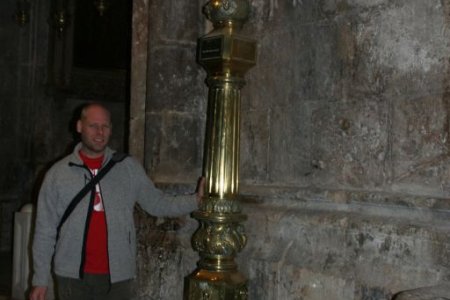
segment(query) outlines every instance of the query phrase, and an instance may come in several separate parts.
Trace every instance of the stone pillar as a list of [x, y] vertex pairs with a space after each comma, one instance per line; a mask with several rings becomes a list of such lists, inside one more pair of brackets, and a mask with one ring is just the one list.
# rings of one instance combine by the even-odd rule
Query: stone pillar
[[148, 8], [148, 0], [137, 0], [133, 2], [132, 25], [132, 47], [131, 64], [130, 87], [130, 117], [129, 132], [131, 133], [129, 139], [129, 152], [142, 163], [144, 162], [145, 153], [144, 149], [145, 133], [145, 119], [147, 88], [147, 82], [145, 79], [147, 75], [148, 43], [148, 19], [149, 15]]

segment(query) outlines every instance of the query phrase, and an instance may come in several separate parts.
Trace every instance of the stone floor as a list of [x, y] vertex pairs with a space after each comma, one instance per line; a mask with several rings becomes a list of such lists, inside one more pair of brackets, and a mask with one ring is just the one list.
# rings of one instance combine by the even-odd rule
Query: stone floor
[[[401, 293], [393, 299], [398, 300], [450, 300], [450, 284], [446, 285], [443, 285], [430, 288], [422, 288]], [[12, 254], [9, 252], [0, 252], [0, 300], [11, 300], [10, 296], [11, 294], [11, 287], [12, 265]]]
[[12, 254], [9, 252], [0, 252], [0, 300], [6, 300], [10, 299], [11, 289], [12, 264]]

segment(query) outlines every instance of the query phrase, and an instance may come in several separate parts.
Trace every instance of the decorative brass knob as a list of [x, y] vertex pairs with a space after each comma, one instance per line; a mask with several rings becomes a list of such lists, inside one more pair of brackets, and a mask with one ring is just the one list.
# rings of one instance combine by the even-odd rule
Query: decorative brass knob
[[223, 26], [228, 23], [229, 24], [237, 24], [241, 25], [247, 20], [250, 10], [249, 6], [248, 1], [244, 0], [210, 0], [204, 7], [204, 12], [207, 18], [213, 23], [214, 27], [218, 27]]

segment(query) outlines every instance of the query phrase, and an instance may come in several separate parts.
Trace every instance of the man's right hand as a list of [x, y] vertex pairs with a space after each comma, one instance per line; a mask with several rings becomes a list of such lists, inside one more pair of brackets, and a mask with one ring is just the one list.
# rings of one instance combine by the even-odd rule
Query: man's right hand
[[34, 286], [31, 291], [30, 295], [29, 300], [45, 300], [46, 298], [47, 286]]

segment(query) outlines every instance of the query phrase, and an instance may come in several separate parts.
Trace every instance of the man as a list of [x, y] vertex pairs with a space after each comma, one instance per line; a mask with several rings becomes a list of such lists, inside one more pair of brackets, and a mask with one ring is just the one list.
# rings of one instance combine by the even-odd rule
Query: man
[[93, 103], [85, 106], [76, 125], [81, 140], [72, 153], [55, 164], [47, 173], [39, 195], [35, 231], [33, 243], [33, 259], [34, 273], [30, 300], [45, 300], [52, 262], [58, 288], [59, 299], [64, 300], [111, 300], [131, 298], [130, 280], [135, 276], [135, 229], [133, 219], [133, 209], [136, 202], [149, 213], [155, 216], [179, 216], [195, 210], [203, 192], [202, 185], [197, 195], [181, 196], [177, 197], [169, 196], [158, 190], [148, 178], [143, 168], [132, 157], [127, 157], [114, 165], [110, 171], [102, 178], [93, 191], [88, 193], [76, 206], [64, 222], [60, 226], [61, 219], [69, 204], [77, 193], [111, 160], [113, 152], [108, 146], [112, 130], [110, 112], [100, 104]]

